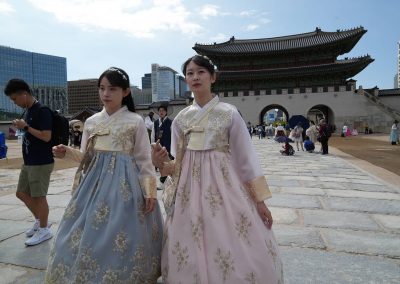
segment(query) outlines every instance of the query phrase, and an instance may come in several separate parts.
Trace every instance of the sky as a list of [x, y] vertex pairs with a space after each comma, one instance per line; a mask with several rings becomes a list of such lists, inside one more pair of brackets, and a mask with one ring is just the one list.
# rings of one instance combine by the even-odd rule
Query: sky
[[34, 52], [59, 56], [67, 58], [67, 80], [74, 80], [96, 78], [108, 67], [115, 66], [122, 68], [129, 74], [132, 84], [141, 87], [141, 77], [146, 73], [150, 73], [152, 63], [170, 67], [181, 73], [181, 64], [196, 53], [192, 48], [197, 43], [209, 44], [214, 42], [221, 43], [233, 36], [237, 39], [251, 39], [276, 37], [311, 32], [318, 26], [324, 31], [344, 30], [362, 26], [368, 31], [350, 52], [339, 57], [356, 57], [368, 54], [376, 60], [355, 77], [357, 84], [367, 88], [377, 86], [381, 89], [389, 89], [394, 87], [394, 77], [397, 72], [397, 50], [400, 39], [400, 0], [254, 0], [240, 1], [234, 0], [192, 1], [174, 0], [0, 0], [0, 45]]

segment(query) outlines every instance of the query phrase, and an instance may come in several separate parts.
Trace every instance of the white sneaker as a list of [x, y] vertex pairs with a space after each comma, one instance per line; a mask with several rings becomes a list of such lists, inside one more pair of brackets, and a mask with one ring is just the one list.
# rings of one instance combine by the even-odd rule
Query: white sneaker
[[30, 229], [25, 232], [26, 233], [26, 237], [32, 237], [39, 228], [40, 223], [39, 219], [36, 219], [33, 225]]
[[25, 241], [25, 245], [30, 246], [36, 245], [41, 243], [53, 237], [53, 235], [51, 231], [48, 227], [44, 228], [39, 228], [31, 238]]

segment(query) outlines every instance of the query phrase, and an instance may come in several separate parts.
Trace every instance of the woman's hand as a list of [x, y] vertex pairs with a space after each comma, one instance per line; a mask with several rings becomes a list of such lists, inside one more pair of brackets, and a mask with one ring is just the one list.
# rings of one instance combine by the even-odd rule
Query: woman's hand
[[152, 152], [151, 156], [153, 165], [158, 168], [161, 169], [162, 169], [163, 165], [163, 163], [169, 161], [168, 152], [165, 147], [161, 147], [161, 146], [158, 140], [155, 144], [152, 144]]
[[56, 146], [53, 146], [52, 150], [53, 154], [54, 157], [59, 158], [63, 158], [65, 157], [66, 149], [67, 146], [63, 145], [64, 144], [60, 144]]
[[272, 227], [273, 221], [272, 215], [270, 211], [267, 207], [263, 200], [262, 202], [257, 202], [256, 206], [259, 214], [264, 223], [267, 227], [269, 229], [273, 228]]
[[151, 213], [154, 209], [156, 201], [156, 199], [154, 198], [147, 198], [145, 199], [146, 205], [145, 210], [145, 214]]

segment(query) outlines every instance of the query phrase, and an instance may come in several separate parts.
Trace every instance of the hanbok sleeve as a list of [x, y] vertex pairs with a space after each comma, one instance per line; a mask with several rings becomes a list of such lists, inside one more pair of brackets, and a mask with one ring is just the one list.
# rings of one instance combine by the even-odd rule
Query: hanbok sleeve
[[248, 135], [246, 126], [244, 121], [238, 112], [234, 110], [232, 118], [232, 122], [229, 131], [229, 144], [231, 152], [231, 159], [233, 166], [240, 181], [249, 193], [252, 198], [255, 202], [259, 202], [271, 197], [271, 193], [268, 186], [264, 175], [263, 174], [257, 155], [254, 150], [250, 136]]
[[177, 118], [172, 121], [171, 130], [171, 152], [170, 154], [174, 157], [176, 157], [177, 146], [180, 138], [181, 132], [177, 122]]
[[139, 178], [140, 182], [143, 192], [145, 198], [157, 198], [157, 191], [156, 176], [154, 167], [151, 161], [151, 148], [149, 142], [147, 131], [143, 120], [141, 118], [139, 121], [137, 130], [135, 136], [135, 143], [133, 153], [137, 164], [139, 168]]

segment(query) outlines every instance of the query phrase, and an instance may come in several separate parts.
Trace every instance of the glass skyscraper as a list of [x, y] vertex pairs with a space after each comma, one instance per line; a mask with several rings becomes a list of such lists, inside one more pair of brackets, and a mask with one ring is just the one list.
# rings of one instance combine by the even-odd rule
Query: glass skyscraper
[[176, 71], [169, 67], [164, 66], [160, 66], [157, 64], [152, 64], [151, 82], [152, 94], [152, 102], [169, 101], [176, 99], [182, 98], [187, 90], [188, 92], [188, 87], [183, 77], [179, 75]]
[[19, 78], [25, 80], [30, 86], [32, 90], [32, 94], [43, 104], [54, 110], [58, 110], [64, 114], [68, 114], [67, 79], [66, 58], [30, 52], [3, 46], [0, 46], [0, 120], [9, 120], [14, 118], [18, 118], [22, 114], [23, 110], [14, 104], [4, 93], [5, 86], [10, 79], [15, 78]]

